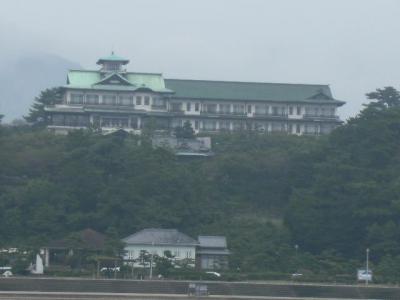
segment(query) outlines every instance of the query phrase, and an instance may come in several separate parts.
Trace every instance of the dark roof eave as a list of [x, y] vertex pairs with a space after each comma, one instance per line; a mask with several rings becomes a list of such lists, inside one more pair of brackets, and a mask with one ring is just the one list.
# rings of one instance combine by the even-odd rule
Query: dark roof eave
[[[167, 89], [160, 91], [155, 90], [148, 87], [139, 86], [139, 87], [134, 86], [136, 87], [134, 89], [124, 90], [108, 89], [104, 87], [102, 89], [101, 86], [92, 86], [80, 87], [74, 86], [64, 85], [59, 88], [61, 88], [67, 90], [69, 89], [74, 90], [93, 90], [106, 91], [125, 92], [135, 92], [141, 89], [147, 89], [154, 93], [167, 94], [174, 94], [175, 92], [171, 90]], [[134, 87], [133, 84], [132, 87]]]
[[332, 100], [311, 100], [307, 99], [303, 100], [299, 100], [291, 101], [287, 100], [283, 101], [282, 100], [260, 99], [244, 99], [238, 100], [240, 99], [218, 98], [208, 98], [192, 97], [176, 96], [172, 96], [171, 99], [177, 99], [181, 100], [188, 99], [200, 101], [231, 101], [235, 101], [235, 102], [239, 101], [248, 102], [246, 101], [263, 102], [285, 103], [301, 103], [322, 104], [334, 104], [338, 106], [342, 106], [347, 102], [343, 101], [334, 99]]
[[112, 59], [103, 58], [99, 59], [96, 63], [97, 64], [101, 64], [105, 62], [118, 62], [123, 64], [124, 65], [129, 63], [129, 60], [127, 59]]
[[248, 81], [241, 81], [231, 80], [233, 81], [227, 80], [215, 80], [195, 79], [185, 79], [169, 78], [165, 78], [166, 81], [182, 81], [197, 82], [210, 83], [208, 82], [215, 83], [227, 83], [248, 84], [271, 84], [275, 85], [292, 86], [315, 86], [328, 87], [331, 85], [327, 84], [317, 84], [297, 83], [288, 83], [278, 82]]
[[161, 245], [163, 246], [167, 245], [174, 246], [193, 246], [195, 247], [199, 245], [199, 243], [141, 243], [137, 242], [131, 243], [124, 240], [122, 241], [125, 242], [127, 246], [132, 245], [140, 245], [153, 246], [157, 246]]
[[[122, 72], [125, 74], [136, 74], [143, 75], [141, 74], [148, 75], [162, 75], [162, 73], [150, 72]], [[68, 71], [77, 72], [87, 72], [98, 73], [102, 71], [97, 70], [78, 69], [68, 69]]]
[[83, 247], [65, 246], [53, 246], [49, 245], [51, 246], [44, 246], [40, 248], [44, 249], [65, 250], [73, 249], [78, 250], [85, 250], [96, 251], [100, 251], [104, 249], [102, 248], [97, 248], [87, 247]]

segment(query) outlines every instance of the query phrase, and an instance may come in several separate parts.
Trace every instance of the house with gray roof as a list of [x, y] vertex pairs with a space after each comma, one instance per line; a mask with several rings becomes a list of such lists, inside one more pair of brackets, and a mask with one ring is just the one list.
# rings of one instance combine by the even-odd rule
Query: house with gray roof
[[96, 255], [100, 253], [104, 248], [106, 239], [105, 235], [94, 230], [89, 228], [87, 228], [78, 232], [72, 233], [60, 239], [52, 240], [40, 249], [44, 257], [44, 264], [47, 269], [51, 264], [58, 265], [65, 265], [67, 260], [74, 255], [74, 252], [82, 252], [89, 253], [92, 255]]
[[177, 262], [185, 260], [194, 267], [194, 262], [196, 255], [196, 248], [198, 245], [198, 241], [175, 229], [170, 229], [151, 228], [147, 229], [144, 229], [121, 240], [125, 243], [125, 260], [136, 260], [138, 265], [144, 265], [140, 260], [144, 253], [151, 255], [156, 255], [162, 257], [166, 256], [166, 252], [168, 252], [172, 255], [175, 262]]
[[231, 254], [227, 247], [227, 242], [225, 236], [198, 236], [198, 241], [199, 243], [196, 255], [196, 265], [198, 269], [209, 270], [223, 270], [228, 269], [228, 256]]
[[50, 124], [48, 128], [57, 133], [66, 133], [71, 130], [90, 127], [100, 128], [104, 132], [120, 129], [140, 134], [143, 128], [148, 127], [162, 131], [168, 131], [183, 125], [186, 121], [190, 122], [195, 132], [211, 132], [253, 130], [264, 133], [279, 132], [300, 135], [304, 134], [313, 135], [327, 134], [341, 123], [336, 110], [346, 102], [338, 100], [333, 96], [330, 86], [325, 84], [299, 84], [252, 82], [175, 79], [166, 79], [159, 73], [128, 72], [125, 67], [130, 61], [113, 53], [109, 56], [100, 58], [97, 63], [101, 68], [97, 70], [69, 70], [66, 85], [62, 86], [63, 98], [45, 107]]

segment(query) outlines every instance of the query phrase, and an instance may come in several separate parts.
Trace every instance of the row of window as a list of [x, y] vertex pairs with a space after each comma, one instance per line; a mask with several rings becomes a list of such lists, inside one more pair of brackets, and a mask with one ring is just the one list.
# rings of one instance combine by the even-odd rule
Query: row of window
[[52, 124], [58, 126], [64, 126], [81, 127], [85, 127], [89, 126], [90, 122], [89, 121], [89, 117], [86, 115], [70, 115], [56, 114], [52, 116]]
[[[235, 130], [246, 130], [269, 131], [276, 132], [305, 133], [309, 134], [320, 133], [329, 133], [335, 126], [332, 124], [326, 124], [306, 123], [302, 125], [299, 123], [290, 123], [274, 121], [270, 122], [256, 121], [252, 122], [241, 120], [210, 120], [194, 120], [190, 121], [194, 129], [200, 131]], [[129, 117], [93, 116], [93, 124], [96, 126], [110, 128], [125, 128], [140, 129], [149, 126], [158, 129], [168, 130], [168, 129], [182, 126], [185, 120], [181, 119], [174, 119], [171, 121], [165, 118], [145, 119], [147, 118], [140, 119], [135, 116]], [[88, 115], [72, 115], [56, 114], [52, 116], [52, 124], [58, 126], [86, 127], [90, 124]]]
[[[185, 108], [182, 102], [170, 102], [170, 112], [183, 112], [184, 110], [188, 112], [192, 111], [197, 112], [201, 111], [210, 114], [235, 114], [242, 115], [247, 114], [280, 116], [293, 115], [302, 115], [302, 106], [273, 106], [266, 104], [256, 104], [253, 109], [253, 105], [235, 104], [226, 104], [206, 103], [201, 106], [200, 103], [185, 102]], [[129, 95], [102, 95], [102, 99], [101, 104], [108, 105], [115, 105], [130, 106], [139, 105], [152, 106], [157, 109], [158, 108], [166, 109], [166, 99], [159, 97], [154, 97], [138, 95], [137, 96]], [[96, 94], [86, 94], [71, 93], [69, 104], [75, 104], [80, 105], [85, 104], [92, 105], [96, 105], [100, 104], [100, 96]], [[335, 116], [335, 108], [331, 107], [305, 106], [305, 114], [311, 116]]]
[[335, 108], [322, 107], [316, 106], [306, 106], [305, 109], [305, 114], [311, 116], [334, 116], [335, 114]]
[[[288, 106], [290, 107], [283, 106], [263, 104], [250, 105], [240, 104], [226, 104], [206, 103], [202, 105], [201, 112], [211, 114], [232, 114], [243, 115], [247, 114], [264, 115], [280, 116], [295, 115], [302, 115], [302, 106]], [[329, 107], [309, 107], [305, 106], [305, 113], [309, 115], [320, 116], [334, 116], [335, 112], [335, 108]], [[172, 102], [170, 105], [171, 111], [176, 112], [183, 112], [183, 102]], [[192, 102], [186, 102], [185, 111], [192, 111]], [[194, 111], [196, 112], [200, 111], [200, 103], [194, 103]]]
[[[156, 107], [166, 107], [166, 100], [160, 97], [152, 97], [145, 95], [146, 96], [139, 95], [135, 96], [131, 95], [102, 95], [101, 100], [101, 104], [108, 105], [117, 105], [128, 106], [141, 105], [150, 106], [151, 104]], [[85, 104], [92, 105], [96, 105], [100, 104], [100, 96], [96, 94], [83, 94], [71, 93], [69, 103], [79, 105]]]
[[[149, 251], [143, 249], [139, 251], [130, 250], [126, 252], [126, 257], [129, 259], [135, 259], [139, 257], [142, 252], [147, 252]], [[178, 249], [172, 250], [174, 251], [169, 250], [174, 257], [179, 258], [183, 258], [179, 255], [181, 255], [181, 251]], [[153, 255], [164, 256], [166, 256], [165, 255], [164, 251], [157, 251], [157, 249], [154, 249], [152, 252]], [[184, 258], [192, 258], [192, 251], [190, 250], [188, 251], [184, 251]]]
[[228, 267], [228, 263], [227, 256], [215, 255], [202, 255], [201, 258], [201, 268], [204, 269], [223, 269]]
[[[331, 124], [323, 124], [307, 123], [303, 125], [299, 123], [274, 122], [265, 122], [259, 121], [251, 122], [239, 120], [229, 121], [231, 120], [193, 120], [195, 121], [190, 121], [195, 130], [203, 131], [232, 130], [246, 130], [269, 131], [276, 132], [303, 133], [315, 134], [320, 133], [328, 133], [334, 129], [335, 125]], [[184, 122], [183, 120], [175, 119], [171, 124], [173, 128], [182, 126]]]

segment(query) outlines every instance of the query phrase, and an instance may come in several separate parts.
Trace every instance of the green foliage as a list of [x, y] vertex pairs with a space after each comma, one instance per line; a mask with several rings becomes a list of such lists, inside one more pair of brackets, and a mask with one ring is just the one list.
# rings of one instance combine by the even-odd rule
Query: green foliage
[[[386, 105], [377, 107], [376, 103], [371, 104], [356, 118], [349, 120], [348, 124], [335, 131], [324, 144], [322, 150], [325, 156], [314, 163], [314, 170], [312, 183], [295, 191], [292, 196], [291, 203], [286, 215], [286, 222], [294, 236], [295, 240], [307, 250], [317, 254], [327, 250], [332, 249], [348, 258], [356, 258], [361, 257], [368, 246], [371, 250], [372, 260], [379, 261], [383, 256], [399, 254], [399, 204], [400, 186], [399, 159], [398, 152], [400, 148], [400, 111], [396, 100], [398, 92], [389, 87], [376, 93], [368, 94]], [[389, 91], [391, 96], [386, 96]]]
[[13, 274], [20, 275], [26, 275], [30, 272], [28, 270], [29, 264], [29, 260], [28, 260], [24, 258], [17, 258], [12, 264], [12, 270]]
[[[226, 234], [229, 240], [240, 239], [246, 231], [267, 227], [271, 218], [278, 221], [267, 233], [277, 239], [284, 233], [286, 242], [290, 243], [290, 234], [279, 226], [280, 215], [287, 204], [290, 186], [288, 179], [294, 176], [291, 164], [297, 165], [297, 151], [303, 157], [305, 142], [298, 138], [291, 140], [286, 137], [261, 137], [255, 140], [254, 147], [238, 151], [242, 138], [225, 137], [215, 138], [217, 154], [214, 158], [205, 160], [181, 161], [168, 151], [152, 148], [136, 142], [134, 137], [121, 138], [110, 136], [101, 136], [89, 131], [76, 131], [66, 136], [55, 136], [44, 131], [17, 132], [0, 138], [0, 200], [0, 233], [2, 243], [35, 245], [39, 246], [49, 240], [62, 237], [89, 227], [108, 234], [106, 255], [117, 254], [122, 247], [115, 242], [120, 238], [146, 227], [176, 228], [193, 236], [200, 234]], [[256, 268], [257, 262], [248, 257], [245, 264], [255, 264], [244, 268]], [[255, 244], [258, 238], [254, 233], [248, 241]], [[250, 253], [238, 257], [251, 256], [256, 252], [257, 248]], [[224, 149], [224, 144], [233, 144], [230, 149]], [[232, 226], [226, 226], [226, 220], [232, 220]], [[280, 151], [281, 144], [285, 144], [285, 151]], [[247, 251], [245, 246], [238, 251]]]
[[154, 260], [156, 267], [157, 274], [159, 274], [163, 276], [164, 277], [168, 277], [173, 269], [174, 268], [172, 263], [171, 261], [172, 255], [171, 257], [170, 253], [163, 256], [156, 256], [155, 255]]
[[176, 127], [174, 131], [176, 138], [181, 139], [193, 139], [194, 137], [194, 131], [190, 122], [188, 121], [186, 121], [181, 128], [180, 126]]
[[61, 102], [63, 91], [62, 93], [62, 88], [55, 88], [47, 89], [41, 92], [39, 96], [36, 97], [32, 106], [31, 107], [28, 115], [24, 117], [26, 121], [32, 124], [36, 127], [43, 127], [49, 124], [48, 116], [45, 110], [45, 106], [50, 106]]
[[382, 89], [376, 89], [376, 91], [366, 94], [367, 98], [371, 100], [376, 100], [376, 102], [371, 102], [368, 106], [376, 109], [377, 108], [386, 108], [399, 107], [400, 105], [400, 93], [395, 88], [391, 87], [386, 87]]
[[115, 227], [109, 227], [106, 232], [106, 236], [104, 254], [108, 256], [115, 257], [123, 257], [124, 253], [124, 243], [122, 242], [117, 230]]
[[[181, 160], [163, 149], [153, 149], [147, 141], [152, 134], [151, 127], [138, 144], [138, 137], [101, 136], [94, 131], [77, 131], [65, 136], [55, 136], [47, 132], [24, 129], [7, 129], [7, 133], [0, 135], [0, 239], [2, 244], [40, 246], [47, 241], [89, 227], [107, 234], [107, 246], [103, 254], [109, 256], [122, 256], [122, 245], [119, 238], [146, 227], [176, 228], [194, 237], [200, 234], [226, 235], [231, 252], [230, 267], [241, 278], [286, 278], [297, 271], [303, 274], [302, 280], [322, 279], [349, 282], [355, 275], [355, 269], [362, 267], [366, 247], [371, 248], [371, 263], [380, 282], [396, 281], [399, 271], [393, 266], [398, 264], [400, 248], [400, 112], [398, 92], [392, 88], [385, 88], [367, 95], [373, 101], [357, 117], [350, 120], [327, 137], [316, 138], [281, 135], [267, 135], [246, 131], [212, 137], [214, 157], [201, 160]], [[171, 256], [164, 258], [155, 258], [157, 272], [175, 279], [177, 271], [171, 268]], [[142, 264], [149, 265], [151, 255], [142, 252]], [[199, 273], [188, 271], [193, 276], [199, 279]], [[81, 262], [70, 262], [75, 266]], [[294, 245], [299, 245], [297, 252]]]

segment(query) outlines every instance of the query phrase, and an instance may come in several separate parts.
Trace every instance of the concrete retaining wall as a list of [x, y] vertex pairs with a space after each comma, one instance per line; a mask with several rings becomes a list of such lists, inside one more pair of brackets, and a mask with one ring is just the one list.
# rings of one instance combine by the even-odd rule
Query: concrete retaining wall
[[[332, 298], [361, 299], [400, 299], [400, 288], [390, 287], [378, 287], [322, 285], [296, 284], [253, 283], [210, 282], [201, 282], [207, 284], [210, 295], [244, 296], [295, 297]], [[87, 293], [91, 292], [106, 293], [130, 293], [153, 294], [178, 294], [183, 295], [187, 294], [188, 281], [147, 281], [125, 280], [101, 280], [79, 279], [27, 278], [0, 278], [0, 291], [30, 291], [53, 292], [82, 292]]]

